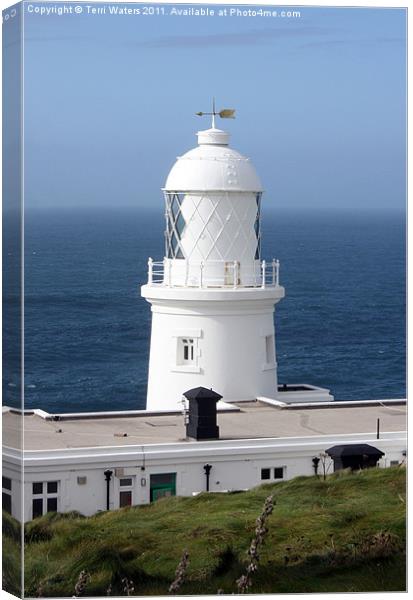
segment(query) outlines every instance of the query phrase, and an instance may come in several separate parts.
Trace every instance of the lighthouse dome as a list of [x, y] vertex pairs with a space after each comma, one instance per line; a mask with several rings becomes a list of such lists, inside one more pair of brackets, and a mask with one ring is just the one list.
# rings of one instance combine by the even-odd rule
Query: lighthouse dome
[[195, 191], [262, 192], [262, 185], [254, 167], [249, 158], [228, 147], [229, 135], [226, 131], [214, 128], [198, 132], [198, 146], [179, 157], [168, 175], [165, 186], [165, 191], [180, 191], [184, 192]]

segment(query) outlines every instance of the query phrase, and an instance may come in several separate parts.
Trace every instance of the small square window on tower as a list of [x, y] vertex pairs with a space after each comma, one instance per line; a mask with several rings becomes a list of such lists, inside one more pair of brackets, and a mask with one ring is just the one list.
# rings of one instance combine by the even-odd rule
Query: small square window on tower
[[263, 361], [262, 368], [265, 372], [265, 370], [274, 370], [276, 367], [275, 344], [274, 333], [270, 333], [266, 335], [262, 335], [263, 343], [262, 350], [263, 348]]
[[274, 340], [274, 336], [272, 335], [268, 335], [265, 337], [266, 353], [266, 363], [270, 365], [274, 363], [275, 361], [275, 353]]
[[201, 354], [200, 343], [200, 339], [202, 336], [202, 331], [197, 329], [181, 330], [174, 332], [172, 338], [174, 357], [171, 366], [171, 371], [182, 372], [200, 373], [201, 371], [199, 364]]

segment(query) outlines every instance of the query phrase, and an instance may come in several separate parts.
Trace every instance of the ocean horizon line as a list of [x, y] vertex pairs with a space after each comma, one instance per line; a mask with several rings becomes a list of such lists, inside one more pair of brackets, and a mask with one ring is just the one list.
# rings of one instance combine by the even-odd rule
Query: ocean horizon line
[[[362, 208], [354, 206], [331, 208], [313, 206], [297, 207], [273, 206], [263, 205], [262, 210], [268, 214], [272, 214], [276, 213], [284, 215], [343, 215], [356, 216], [360, 215], [373, 216], [392, 215], [407, 218], [407, 207], [403, 208], [375, 207], [374, 209], [370, 207]], [[161, 202], [158, 206], [144, 205], [126, 205], [110, 206], [106, 205], [98, 206], [94, 205], [56, 206], [24, 206], [24, 213], [48, 212], [53, 213], [60, 212], [64, 213], [73, 212], [73, 213], [110, 212], [137, 212], [158, 214], [164, 212], [164, 206]], [[3, 211], [7, 212], [7, 207], [3, 207]]]

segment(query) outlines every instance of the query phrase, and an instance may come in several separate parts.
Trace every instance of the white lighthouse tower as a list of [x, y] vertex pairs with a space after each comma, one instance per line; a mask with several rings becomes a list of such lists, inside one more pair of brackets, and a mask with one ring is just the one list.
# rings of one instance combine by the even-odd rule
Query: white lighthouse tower
[[277, 367], [275, 347], [274, 306], [284, 295], [284, 288], [279, 285], [279, 264], [276, 260], [264, 261], [261, 256], [260, 209], [263, 188], [251, 160], [229, 147], [229, 133], [215, 127], [215, 115], [230, 116], [233, 111], [212, 112], [212, 128], [198, 132], [198, 146], [177, 159], [167, 178], [164, 190], [166, 208], [165, 257], [160, 263], [149, 259], [148, 283], [142, 287], [142, 295], [152, 306], [152, 324], [147, 401], [147, 410], [179, 410], [183, 391], [200, 386], [215, 389], [228, 402], [253, 400], [261, 396], [275, 398], [277, 393]]

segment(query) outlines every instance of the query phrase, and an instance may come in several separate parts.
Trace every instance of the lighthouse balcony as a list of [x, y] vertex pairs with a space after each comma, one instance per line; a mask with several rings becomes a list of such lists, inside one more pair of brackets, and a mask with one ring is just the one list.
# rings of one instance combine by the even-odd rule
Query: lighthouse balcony
[[174, 287], [185, 288], [262, 288], [262, 289], [279, 287], [279, 277], [280, 263], [275, 258], [270, 261], [262, 260], [244, 261], [246, 262], [214, 260], [196, 261], [181, 259], [175, 259], [165, 258], [161, 261], [155, 261], [149, 257], [148, 264], [148, 286]]

